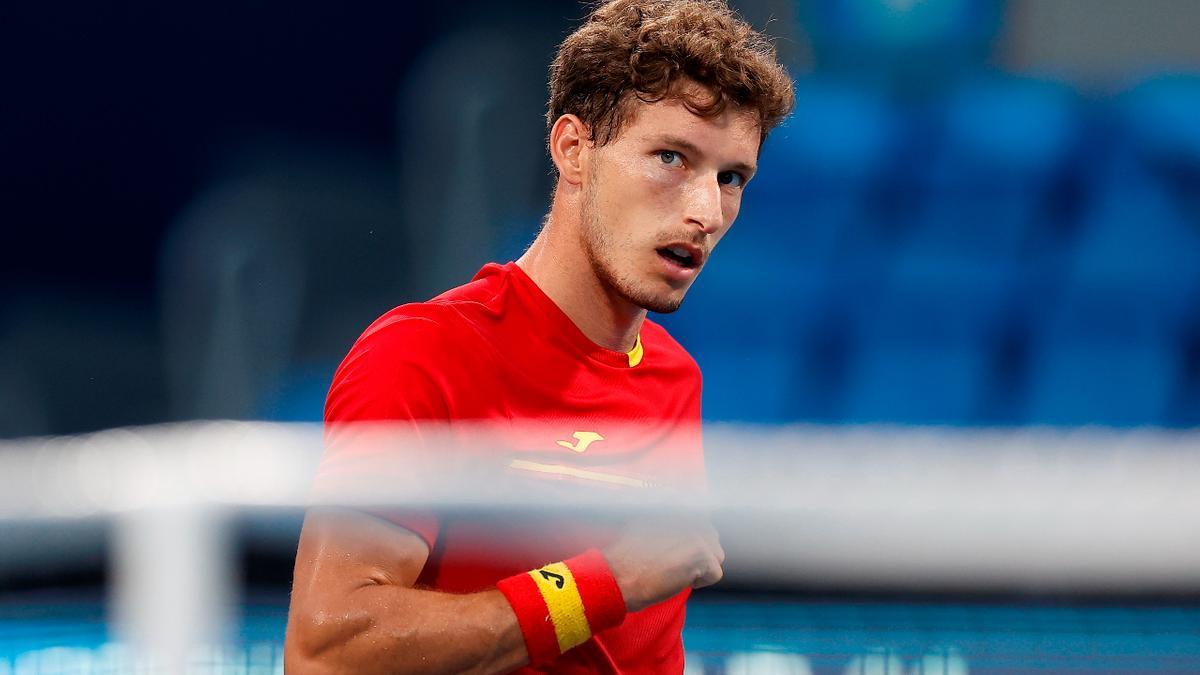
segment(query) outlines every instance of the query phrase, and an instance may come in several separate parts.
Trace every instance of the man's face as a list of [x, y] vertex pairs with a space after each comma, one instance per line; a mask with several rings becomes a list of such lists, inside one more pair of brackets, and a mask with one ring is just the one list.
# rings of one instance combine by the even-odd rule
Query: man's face
[[708, 119], [693, 114], [675, 98], [651, 104], [638, 103], [634, 117], [609, 144], [592, 149], [585, 185], [582, 210], [585, 244], [591, 263], [602, 283], [635, 305], [659, 313], [675, 311], [719, 240], [724, 236], [738, 214], [744, 186], [753, 173], [760, 141], [760, 129], [753, 112], [731, 106], [720, 116]]

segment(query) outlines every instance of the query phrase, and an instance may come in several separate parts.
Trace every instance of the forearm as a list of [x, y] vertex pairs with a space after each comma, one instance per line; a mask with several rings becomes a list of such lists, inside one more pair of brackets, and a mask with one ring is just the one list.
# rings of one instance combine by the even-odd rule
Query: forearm
[[321, 606], [295, 600], [289, 623], [285, 654], [288, 672], [296, 675], [353, 672], [365, 675], [405, 673], [505, 673], [524, 665], [528, 659], [523, 637], [512, 609], [500, 591], [492, 590], [471, 594], [459, 595], [386, 584], [369, 584], [336, 598], [331, 597]]

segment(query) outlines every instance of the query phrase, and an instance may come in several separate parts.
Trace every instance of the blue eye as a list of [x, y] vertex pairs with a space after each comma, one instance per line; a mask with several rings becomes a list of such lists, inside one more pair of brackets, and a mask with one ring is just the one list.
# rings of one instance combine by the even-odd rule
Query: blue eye
[[662, 150], [657, 153], [661, 161], [665, 164], [673, 166], [677, 166], [681, 164], [682, 158], [678, 152], [667, 150]]
[[730, 185], [734, 187], [742, 187], [745, 181], [744, 175], [733, 171], [726, 171], [718, 173], [718, 182], [722, 185]]

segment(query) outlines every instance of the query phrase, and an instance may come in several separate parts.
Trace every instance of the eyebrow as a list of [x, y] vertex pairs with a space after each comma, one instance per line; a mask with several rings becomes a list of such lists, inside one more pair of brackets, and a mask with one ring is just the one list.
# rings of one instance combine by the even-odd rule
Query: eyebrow
[[[682, 138], [671, 135], [663, 135], [654, 137], [654, 141], [680, 148], [689, 154], [702, 157], [704, 153], [698, 146], [691, 142]], [[753, 175], [757, 168], [753, 165], [738, 161], [729, 165], [729, 169], [740, 171], [748, 176]]]

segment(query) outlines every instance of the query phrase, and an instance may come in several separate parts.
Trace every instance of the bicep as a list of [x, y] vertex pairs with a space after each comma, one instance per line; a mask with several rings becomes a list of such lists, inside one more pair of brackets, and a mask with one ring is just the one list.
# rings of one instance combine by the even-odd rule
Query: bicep
[[363, 620], [370, 621], [369, 615], [362, 615], [354, 602], [355, 591], [373, 586], [412, 587], [421, 571], [429, 554], [429, 548], [418, 535], [374, 516], [349, 509], [323, 507], [310, 510], [305, 519], [297, 552], [288, 621], [289, 642], [304, 653], [320, 653], [330, 646], [341, 642], [364, 630]]
[[294, 593], [301, 592], [308, 594], [345, 593], [369, 584], [413, 586], [429, 555], [429, 548], [423, 539], [415, 533], [376, 516], [350, 509], [322, 507], [313, 509], [306, 516], [298, 547]]
[[286, 649], [292, 662], [299, 663], [347, 644], [371, 628], [375, 620], [369, 607], [358, 607], [356, 592], [373, 586], [412, 587], [428, 558], [429, 549], [421, 537], [403, 528], [368, 514], [348, 509], [322, 507], [310, 510], [305, 519], [297, 553], [287, 629]]
[[454, 672], [511, 672], [527, 660], [523, 638], [513, 610], [499, 591], [459, 595], [412, 588], [430, 553], [422, 537], [376, 516], [351, 510], [323, 508], [310, 511], [301, 536], [285, 644], [285, 668], [288, 672], [323, 675], [335, 673]]

